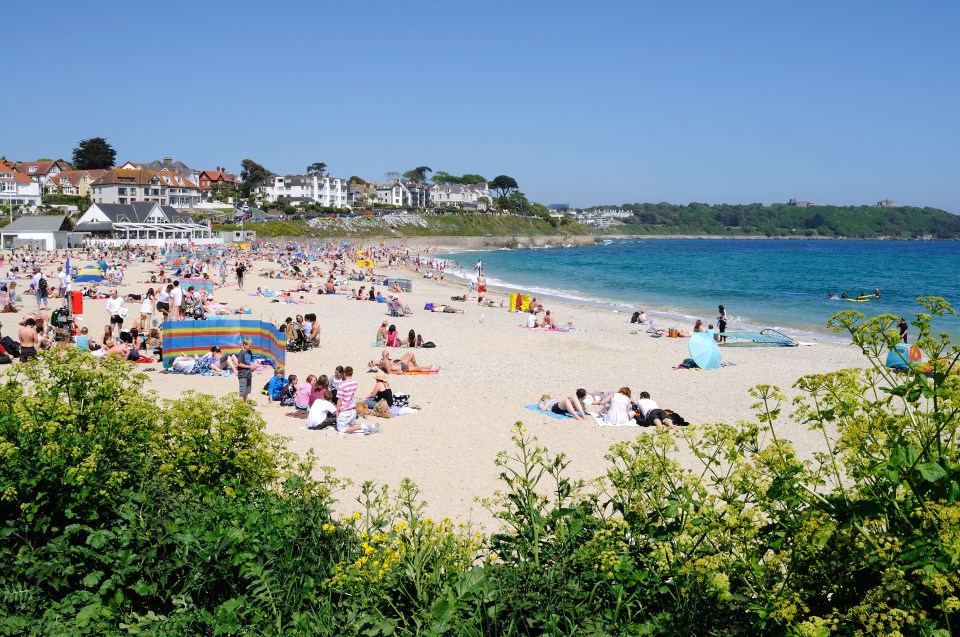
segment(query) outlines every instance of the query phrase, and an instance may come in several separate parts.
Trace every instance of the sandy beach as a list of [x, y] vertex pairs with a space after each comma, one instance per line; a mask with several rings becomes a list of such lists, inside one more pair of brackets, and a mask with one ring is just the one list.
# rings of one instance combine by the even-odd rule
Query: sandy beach
[[[430, 515], [472, 523], [490, 531], [493, 518], [477, 500], [490, 496], [501, 487], [494, 459], [499, 451], [511, 449], [511, 427], [519, 420], [553, 453], [564, 452], [570, 460], [570, 477], [589, 479], [603, 475], [607, 467], [606, 453], [611, 444], [649, 434], [648, 428], [598, 427], [594, 421], [559, 420], [522, 408], [547, 393], [555, 397], [572, 395], [577, 387], [610, 391], [626, 385], [636, 394], [646, 389], [660, 405], [681, 413], [690, 423], [735, 422], [753, 417], [748, 389], [759, 384], [779, 385], [791, 398], [796, 393], [790, 388], [801, 375], [864, 365], [864, 361], [854, 347], [820, 342], [808, 347], [722, 347], [724, 361], [733, 364], [714, 371], [672, 369], [687, 357], [687, 339], [653, 338], [630, 323], [628, 314], [552, 301], [545, 304], [561, 325], [571, 321], [578, 331], [559, 333], [522, 328], [528, 315], [449, 299], [465, 290], [455, 282], [425, 279], [415, 272], [376, 267], [376, 273], [411, 276], [414, 290], [402, 298], [414, 311], [411, 317], [389, 318], [385, 304], [352, 300], [342, 295], [306, 295], [309, 305], [288, 305], [249, 295], [260, 286], [295, 289], [297, 283], [264, 277], [276, 265], [256, 260], [241, 292], [231, 274], [227, 287], [215, 289], [216, 301], [253, 307], [251, 317], [277, 324], [287, 316], [315, 312], [321, 325], [320, 348], [286, 355], [286, 371], [304, 378], [310, 374], [331, 374], [337, 365], [351, 365], [359, 382], [358, 397], [367, 396], [375, 382], [366, 362], [379, 357], [380, 350], [371, 343], [382, 320], [395, 324], [402, 336], [413, 329], [438, 347], [414, 350], [419, 364], [443, 366], [438, 375], [390, 376], [393, 391], [411, 394], [410, 404], [423, 408], [419, 413], [386, 420], [367, 417], [381, 426], [382, 434], [342, 436], [325, 430], [307, 431], [305, 420], [289, 416], [293, 409], [267, 403], [259, 390], [270, 376], [254, 376], [254, 399], [270, 433], [289, 437], [289, 449], [300, 454], [312, 448], [321, 462], [354, 483], [336, 496], [344, 513], [360, 509], [355, 500], [364, 480], [395, 486], [406, 476], [418, 484]], [[149, 385], [161, 398], [177, 399], [186, 388], [219, 396], [237, 392], [237, 378], [167, 375], [151, 370]], [[823, 447], [820, 437], [784, 418], [779, 429], [806, 456]], [[154, 263], [130, 265], [120, 293], [144, 294]], [[99, 337], [107, 320], [105, 301], [85, 300], [82, 324]], [[36, 308], [34, 297], [27, 289], [20, 314], [3, 317], [3, 333], [15, 337], [19, 318]], [[423, 309], [426, 302], [447, 303], [466, 310], [466, 314], [432, 313]], [[127, 303], [131, 319], [139, 315], [139, 303]], [[506, 295], [495, 292], [489, 297], [499, 303]], [[50, 299], [50, 310], [60, 306], [60, 300]], [[21, 290], [30, 286], [26, 280], [18, 282]], [[56, 264], [43, 269], [55, 274]], [[139, 365], [140, 370], [161, 365]]]

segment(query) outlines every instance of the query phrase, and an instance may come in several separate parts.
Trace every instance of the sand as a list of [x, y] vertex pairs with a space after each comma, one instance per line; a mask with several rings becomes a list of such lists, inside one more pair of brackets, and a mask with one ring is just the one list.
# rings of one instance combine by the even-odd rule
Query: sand
[[[413, 277], [413, 292], [402, 296], [414, 311], [410, 317], [390, 318], [385, 305], [333, 295], [309, 295], [310, 305], [284, 305], [248, 295], [262, 285], [273, 289], [294, 288], [294, 283], [264, 278], [260, 271], [276, 267], [257, 260], [240, 292], [231, 274], [228, 287], [216, 289], [217, 301], [254, 307], [251, 317], [279, 324], [286, 316], [315, 312], [321, 325], [320, 348], [301, 353], [287, 353], [286, 373], [332, 375], [335, 365], [352, 365], [360, 384], [358, 396], [365, 397], [375, 384], [366, 362], [378, 358], [381, 350], [371, 344], [382, 320], [395, 324], [403, 336], [412, 328], [438, 347], [414, 350], [419, 364], [443, 366], [438, 376], [390, 376], [394, 392], [411, 394], [411, 405], [422, 407], [420, 413], [387, 420], [366, 418], [382, 427], [382, 434], [344, 436], [306, 429], [304, 420], [288, 416], [294, 410], [268, 403], [258, 392], [270, 376], [263, 374], [254, 377], [254, 399], [270, 433], [289, 437], [289, 449], [300, 454], [312, 448], [322, 464], [354, 483], [338, 494], [338, 508], [345, 513], [360, 509], [355, 499], [364, 480], [395, 486], [406, 476], [418, 484], [430, 515], [466, 522], [489, 531], [496, 522], [478, 501], [502, 487], [494, 461], [498, 452], [512, 449], [511, 428], [519, 420], [553, 453], [565, 453], [570, 461], [570, 477], [589, 479], [603, 475], [608, 466], [605, 455], [612, 444], [650, 434], [648, 428], [599, 428], [594, 421], [557, 420], [522, 408], [546, 393], [556, 397], [573, 394], [578, 386], [600, 391], [629, 386], [636, 397], [644, 389], [662, 406], [676, 410], [692, 423], [731, 422], [752, 418], [750, 388], [761, 383], [780, 386], [791, 398], [797, 393], [790, 388], [801, 375], [861, 366], [866, 362], [854, 347], [821, 342], [809, 347], [776, 347], [722, 348], [724, 361], [734, 364], [714, 371], [672, 369], [687, 356], [687, 339], [653, 338], [629, 323], [629, 314], [550, 301], [547, 307], [561, 324], [571, 321], [580, 331], [560, 333], [524, 329], [527, 314], [449, 301], [464, 288], [451, 281], [428, 280], [415, 273], [376, 267], [376, 272]], [[237, 393], [237, 379], [162, 374], [149, 371], [149, 387], [162, 398], [177, 398], [186, 387], [217, 396]], [[779, 427], [805, 457], [824, 447], [821, 436], [786, 421]], [[98, 338], [107, 320], [104, 301], [85, 301], [82, 323]], [[144, 293], [153, 264], [132, 264], [120, 293]], [[445, 302], [466, 310], [465, 314], [433, 313], [422, 310], [426, 302]], [[2, 318], [6, 335], [16, 336], [15, 314]], [[130, 320], [139, 315], [139, 303], [128, 303]], [[23, 311], [35, 309], [34, 297], [27, 293]], [[60, 300], [51, 299], [50, 308], [60, 307]], [[495, 293], [490, 297], [498, 302], [506, 296]], [[20, 289], [29, 287], [29, 281], [19, 281]]]

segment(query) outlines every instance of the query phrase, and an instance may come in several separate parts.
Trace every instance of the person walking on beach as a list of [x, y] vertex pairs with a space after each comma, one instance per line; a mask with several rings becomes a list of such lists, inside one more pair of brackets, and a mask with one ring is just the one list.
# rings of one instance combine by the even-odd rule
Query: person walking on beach
[[236, 269], [236, 274], [238, 289], [241, 290], [243, 289], [243, 283], [244, 275], [246, 268], [242, 261], [238, 261]]
[[904, 318], [900, 316], [898, 323], [899, 332], [900, 338], [905, 345], [907, 342], [907, 335], [908, 325]]
[[724, 334], [727, 325], [726, 314], [725, 309], [723, 305], [719, 305], [718, 308], [719, 313], [717, 319], [718, 329], [719, 335], [718, 342], [724, 342], [727, 340]]

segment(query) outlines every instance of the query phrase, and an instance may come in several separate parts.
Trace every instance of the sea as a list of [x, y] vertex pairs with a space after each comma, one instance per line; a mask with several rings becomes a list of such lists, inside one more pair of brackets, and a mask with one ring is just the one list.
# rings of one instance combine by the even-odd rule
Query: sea
[[[728, 330], [773, 328], [799, 340], [849, 342], [849, 336], [832, 332], [826, 325], [829, 318], [841, 310], [856, 310], [866, 315], [893, 314], [912, 321], [922, 309], [915, 299], [923, 295], [944, 297], [960, 311], [960, 241], [885, 241], [740, 239], [607, 239], [594, 245], [448, 253], [440, 257], [454, 260], [459, 267], [447, 271], [475, 280], [478, 260], [490, 285], [545, 297], [599, 306], [626, 313], [641, 308], [656, 319], [657, 326], [690, 329], [697, 318], [714, 324], [719, 305], [724, 305], [728, 316]], [[952, 316], [934, 321], [935, 332], [946, 331], [953, 343], [960, 344], [960, 319]], [[864, 303], [828, 299], [828, 293], [854, 297], [879, 289], [881, 296]], [[912, 343], [917, 329], [911, 325], [908, 337]]]

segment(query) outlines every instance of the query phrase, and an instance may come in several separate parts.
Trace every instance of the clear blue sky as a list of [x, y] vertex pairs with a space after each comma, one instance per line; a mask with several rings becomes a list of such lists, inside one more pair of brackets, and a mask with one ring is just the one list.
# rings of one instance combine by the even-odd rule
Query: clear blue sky
[[69, 157], [78, 140], [102, 135], [118, 150], [118, 161], [148, 161], [170, 155], [196, 168], [238, 167], [248, 157], [279, 173], [302, 172], [309, 163], [325, 161], [332, 175], [382, 180], [384, 173], [423, 165], [456, 174], [511, 175], [534, 202], [580, 205], [633, 202], [781, 203], [792, 197], [835, 204], [873, 203], [887, 196], [903, 204], [960, 210], [960, 2], [819, 1], [643, 2], [637, 0], [601, 2], [235, 2], [231, 3], [53, 2], [43, 11], [24, 1], [6, 6], [0, 34], [10, 82], [0, 85], [9, 118], [0, 139], [0, 153], [10, 158]]

